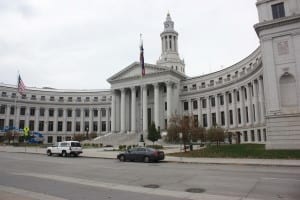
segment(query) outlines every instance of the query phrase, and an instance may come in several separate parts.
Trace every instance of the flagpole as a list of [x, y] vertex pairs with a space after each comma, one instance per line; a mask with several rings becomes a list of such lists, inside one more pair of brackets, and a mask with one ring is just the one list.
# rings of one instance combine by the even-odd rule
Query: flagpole
[[[142, 84], [143, 72], [144, 71], [142, 71], [140, 79], [140, 93], [141, 105], [140, 122], [141, 132], [140, 139], [142, 134], [143, 136], [143, 91]], [[140, 48], [142, 48], [142, 34], [140, 34], [140, 46], [141, 44]], [[140, 59], [141, 70], [143, 70], [142, 67], [142, 65], [141, 56]], [[142, 49], [139, 50], [141, 51], [140, 54], [144, 53], [142, 51]], [[138, 145], [139, 143], [139, 136], [138, 138]]]

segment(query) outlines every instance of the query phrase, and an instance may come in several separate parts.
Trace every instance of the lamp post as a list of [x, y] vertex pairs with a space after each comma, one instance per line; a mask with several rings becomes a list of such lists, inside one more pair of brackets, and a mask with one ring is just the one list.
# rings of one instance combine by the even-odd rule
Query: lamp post
[[89, 129], [90, 128], [86, 127], [86, 138], [89, 139], [88, 133]]

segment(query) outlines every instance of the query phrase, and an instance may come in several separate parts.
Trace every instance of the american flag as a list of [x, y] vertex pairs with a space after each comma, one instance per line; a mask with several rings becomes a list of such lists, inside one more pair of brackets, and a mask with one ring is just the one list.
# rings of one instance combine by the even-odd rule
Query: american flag
[[141, 40], [140, 53], [140, 63], [142, 70], [142, 76], [146, 75], [145, 74], [144, 58], [144, 53], [143, 44]]
[[25, 85], [22, 80], [20, 74], [18, 77], [18, 91], [22, 96], [25, 92], [25, 88], [26, 89]]

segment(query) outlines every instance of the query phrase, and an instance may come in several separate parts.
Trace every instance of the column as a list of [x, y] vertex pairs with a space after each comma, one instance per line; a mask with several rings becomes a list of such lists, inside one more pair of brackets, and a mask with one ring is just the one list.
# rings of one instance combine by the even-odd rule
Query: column
[[174, 51], [175, 51], [174, 38], [175, 37], [171, 36], [171, 42], [172, 46], [171, 50]]
[[116, 109], [115, 104], [115, 97], [116, 99], [115, 95], [116, 95], [114, 90], [112, 90], [112, 97], [111, 110], [112, 108], [111, 113], [111, 132], [114, 133], [116, 132], [115, 123], [116, 125], [115, 118], [115, 113]]
[[49, 107], [46, 107], [45, 110], [45, 118], [44, 116], [45, 120], [45, 133], [48, 133], [48, 129], [49, 117]]
[[53, 128], [53, 132], [56, 133], [57, 133], [57, 129], [58, 119], [58, 109], [56, 108], [54, 108], [54, 117]]
[[255, 120], [255, 124], [258, 124], [260, 121], [259, 111], [258, 106], [259, 105], [258, 100], [257, 81], [258, 80], [252, 82], [254, 95], [254, 106]]
[[16, 118], [15, 116], [15, 120], [14, 124], [16, 128], [19, 128], [20, 112], [20, 106], [16, 105], [15, 108], [15, 114]]
[[192, 117], [193, 113], [192, 103], [192, 99], [188, 98], [187, 103], [188, 101], [188, 115], [191, 115]]
[[41, 108], [37, 107], [36, 106], [35, 115], [35, 120], [34, 127], [34, 131], [38, 132], [39, 130], [38, 131], [39, 123], [39, 112], [40, 110], [39, 109]]
[[246, 86], [247, 96], [247, 100], [248, 114], [249, 124], [252, 125], [253, 125], [253, 111], [252, 100], [252, 96], [250, 88], [251, 88], [251, 85], [247, 84]]
[[142, 108], [143, 116], [142, 114], [143, 120], [143, 132], [146, 133], [148, 129], [147, 108], [147, 85], [143, 85], [142, 88], [142, 92], [143, 98], [142, 96], [143, 106], [143, 110]]
[[4, 126], [9, 126], [9, 122], [10, 108], [12, 106], [8, 105], [6, 107], [5, 118], [4, 122]]
[[244, 128], [245, 124], [245, 96], [243, 87], [240, 87], [239, 90], [240, 99], [240, 103], [241, 119], [241, 126], [243, 126]]
[[201, 98], [197, 98], [198, 110], [197, 108], [198, 116], [198, 125], [199, 125], [203, 126], [202, 115], [201, 102]]
[[29, 127], [29, 121], [30, 111], [30, 107], [26, 107], [25, 114], [25, 128], [26, 126]]
[[135, 86], [133, 87], [131, 87], [131, 133], [135, 133], [136, 131], [136, 90]]
[[[167, 85], [167, 121], [169, 121], [170, 118], [172, 113], [172, 105], [171, 101], [172, 87], [172, 82], [168, 82], [166, 83]], [[170, 123], [166, 123], [168, 124]]]
[[259, 78], [258, 81], [259, 90], [259, 94], [260, 110], [260, 119], [261, 124], [264, 124], [265, 122], [265, 113], [266, 115], [265, 111], [264, 98], [263, 86], [263, 82], [262, 78]]
[[221, 126], [220, 119], [220, 110], [219, 105], [220, 107], [219, 103], [220, 103], [219, 99], [220, 95], [215, 95], [215, 102], [216, 110], [215, 108], [216, 112], [216, 122], [217, 126]]
[[73, 134], [75, 134], [76, 130], [76, 109], [74, 108], [72, 108], [72, 128], [71, 129]]
[[160, 127], [159, 120], [159, 85], [160, 84], [156, 83], [154, 85], [154, 120], [156, 127], [156, 128]]
[[121, 91], [121, 114], [120, 112], [121, 116], [121, 133], [125, 133], [126, 129], [125, 131], [125, 88], [122, 88]]
[[109, 108], [106, 108], [106, 131], [109, 132]]
[[69, 109], [63, 109], [63, 125], [62, 130], [65, 135], [67, 133], [66, 129], [67, 130], [66, 126], [67, 128], [67, 110]]
[[212, 125], [211, 114], [211, 99], [209, 96], [207, 99], [207, 123], [209, 129]]
[[233, 126], [235, 129], [238, 125], [237, 116], [237, 103], [236, 98], [237, 100], [236, 94], [236, 90], [233, 90], [232, 93], [232, 106], [233, 110], [232, 108], [233, 118]]
[[85, 133], [84, 120], [84, 108], [79, 109], [81, 110], [81, 112], [80, 119], [81, 117], [80, 124], [80, 131], [81, 133]]
[[225, 128], [228, 129], [229, 127], [229, 115], [228, 102], [228, 98], [227, 100], [228, 96], [228, 94], [226, 91], [224, 94], [224, 110], [225, 124]]

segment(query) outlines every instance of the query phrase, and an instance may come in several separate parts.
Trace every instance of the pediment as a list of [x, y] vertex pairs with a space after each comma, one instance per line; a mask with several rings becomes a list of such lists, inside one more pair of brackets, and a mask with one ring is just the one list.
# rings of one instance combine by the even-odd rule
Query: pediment
[[[112, 82], [118, 80], [126, 79], [131, 78], [139, 78], [141, 75], [141, 67], [139, 62], [135, 62], [133, 63], [119, 72], [112, 76], [108, 79], [108, 82]], [[154, 65], [148, 64], [145, 63], [145, 70], [146, 76], [150, 74], [155, 74], [170, 70], [167, 67]]]

